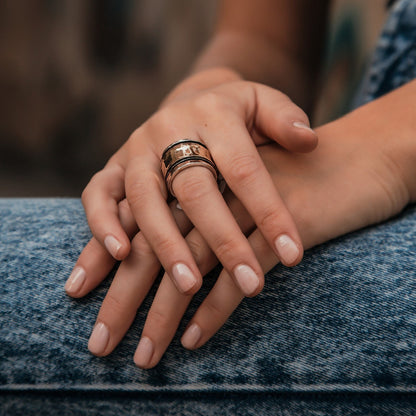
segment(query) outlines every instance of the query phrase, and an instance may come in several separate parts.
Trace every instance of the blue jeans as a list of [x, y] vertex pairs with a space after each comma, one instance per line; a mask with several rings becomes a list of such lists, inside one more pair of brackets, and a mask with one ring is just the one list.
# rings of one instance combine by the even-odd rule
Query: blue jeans
[[[2, 199], [0, 203], [1, 232], [0, 237], [0, 381], [1, 385], [0, 414], [11, 415], [45, 414], [86, 415], [106, 414], [175, 415], [243, 414], [280, 415], [368, 415], [410, 415], [416, 407], [416, 376], [416, 269], [414, 265], [416, 249], [416, 207], [409, 207], [399, 216], [381, 225], [353, 233], [308, 251], [302, 263], [293, 269], [277, 266], [268, 274], [266, 287], [258, 297], [244, 301], [221, 331], [206, 345], [195, 352], [184, 350], [176, 337], [159, 365], [152, 370], [141, 370], [134, 365], [132, 358], [151, 299], [140, 309], [137, 318], [125, 339], [110, 357], [98, 358], [91, 355], [86, 346], [98, 309], [112, 277], [96, 291], [84, 299], [74, 300], [66, 296], [63, 286], [80, 252], [90, 237], [80, 200], [70, 199], [44, 199], [24, 200]], [[184, 325], [209, 288], [204, 286], [184, 320]]]
[[[151, 370], [139, 370], [133, 363], [132, 358], [153, 294], [147, 299], [125, 339], [108, 358], [96, 358], [87, 351], [87, 342], [99, 308], [111, 279], [83, 300], [72, 300], [64, 294], [63, 286], [80, 252], [91, 236], [79, 200], [67, 199], [0, 200], [0, 415], [94, 415], [98, 414], [183, 415], [416, 415], [416, 296], [416, 207], [409, 207], [400, 215], [380, 225], [349, 234], [308, 251], [302, 263], [293, 269], [277, 266], [267, 275], [265, 289], [258, 297], [245, 300], [222, 329], [207, 345], [196, 351], [183, 350], [177, 336], [159, 365]], [[400, 0], [395, 6], [384, 36], [396, 21], [396, 32], [402, 21], [397, 16], [409, 17], [416, 9], [414, 0]], [[369, 76], [361, 89], [362, 102], [384, 91], [387, 78]], [[209, 289], [209, 283], [196, 297], [183, 321], [179, 334]], [[395, 50], [386, 47], [382, 36], [371, 68], [384, 63], [383, 52]], [[393, 34], [389, 37], [405, 59], [412, 59], [412, 54], [403, 52], [403, 35], [396, 39]], [[393, 75], [402, 67], [395, 60], [384, 72], [398, 66]]]

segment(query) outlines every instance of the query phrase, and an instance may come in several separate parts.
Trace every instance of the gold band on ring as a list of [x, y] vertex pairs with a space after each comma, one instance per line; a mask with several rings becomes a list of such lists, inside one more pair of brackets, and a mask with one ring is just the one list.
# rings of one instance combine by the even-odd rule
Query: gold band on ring
[[218, 172], [215, 164], [207, 147], [203, 143], [193, 140], [184, 139], [173, 143], [166, 148], [163, 153], [161, 159], [161, 166], [162, 174], [165, 180], [167, 188], [171, 195], [175, 197], [172, 187], [173, 180], [179, 172], [191, 167], [200, 166], [204, 167], [210, 170], [217, 182], [218, 176]]

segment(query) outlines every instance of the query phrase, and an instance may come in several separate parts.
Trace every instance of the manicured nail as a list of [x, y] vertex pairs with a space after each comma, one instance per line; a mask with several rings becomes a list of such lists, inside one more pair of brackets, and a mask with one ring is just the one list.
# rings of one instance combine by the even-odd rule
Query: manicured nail
[[185, 293], [191, 289], [197, 282], [196, 278], [192, 272], [186, 265], [181, 263], [178, 263], [172, 267], [172, 276], [174, 280], [176, 285], [180, 291]]
[[115, 258], [116, 258], [119, 250], [122, 246], [120, 242], [113, 236], [111, 235], [107, 235], [104, 240], [104, 244], [109, 253]]
[[181, 342], [184, 347], [188, 349], [192, 349], [196, 346], [200, 339], [202, 335], [202, 331], [198, 324], [194, 323], [186, 330], [181, 339]]
[[79, 266], [76, 266], [73, 270], [65, 285], [65, 291], [69, 294], [75, 294], [79, 291], [83, 284], [85, 280], [86, 274], [85, 269]]
[[293, 240], [287, 235], [283, 234], [278, 237], [275, 242], [276, 249], [278, 253], [279, 258], [284, 264], [288, 265], [294, 262], [298, 258], [300, 253], [299, 249]]
[[89, 340], [88, 344], [88, 348], [90, 352], [96, 355], [100, 355], [104, 352], [109, 340], [110, 336], [109, 330], [105, 324], [99, 321], [95, 326]]
[[143, 368], [148, 366], [150, 362], [154, 352], [154, 346], [152, 341], [147, 337], [142, 337], [139, 343], [134, 356], [134, 361], [137, 366]]
[[299, 121], [296, 121], [292, 123], [294, 127], [302, 129], [307, 130], [315, 134], [316, 134], [313, 129], [311, 129], [308, 125], [304, 123]]
[[259, 278], [252, 268], [246, 265], [239, 265], [234, 268], [234, 275], [241, 289], [246, 296], [250, 295], [256, 290], [259, 285]]

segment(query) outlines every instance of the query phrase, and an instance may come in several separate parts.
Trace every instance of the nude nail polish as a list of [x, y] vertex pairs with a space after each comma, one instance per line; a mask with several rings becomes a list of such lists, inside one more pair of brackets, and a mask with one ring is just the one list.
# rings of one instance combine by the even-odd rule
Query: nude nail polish
[[303, 129], [311, 132], [315, 134], [316, 134], [313, 129], [308, 126], [308, 125], [304, 123], [299, 121], [295, 121], [294, 123], [293, 121], [293, 126], [297, 128]]
[[196, 278], [192, 272], [186, 265], [181, 263], [176, 263], [172, 268], [172, 276], [175, 283], [178, 288], [181, 292], [185, 293], [191, 289], [197, 282]]
[[85, 280], [86, 276], [85, 269], [80, 266], [76, 266], [73, 270], [64, 287], [66, 292], [71, 295], [72, 294], [76, 294], [81, 288]]
[[117, 258], [118, 251], [119, 251], [122, 246], [120, 242], [113, 236], [111, 235], [107, 235], [104, 240], [104, 244], [109, 253], [115, 258]]
[[275, 246], [278, 253], [280, 260], [285, 264], [292, 264], [298, 258], [300, 253], [299, 249], [293, 240], [287, 235], [283, 234], [278, 237], [275, 242]]
[[239, 265], [234, 268], [234, 275], [241, 289], [246, 296], [249, 296], [256, 290], [260, 283], [259, 278], [252, 268], [246, 265]]
[[154, 352], [154, 346], [152, 341], [147, 337], [142, 337], [139, 343], [134, 356], [134, 360], [135, 364], [139, 367], [144, 368], [148, 366], [150, 362]]
[[181, 342], [184, 347], [188, 349], [192, 349], [196, 346], [200, 339], [202, 335], [202, 331], [199, 325], [195, 323], [191, 324], [193, 325], [190, 325], [183, 335], [181, 339]]
[[88, 343], [88, 347], [89, 351], [95, 355], [99, 355], [103, 354], [109, 341], [110, 335], [109, 331], [107, 327], [104, 323], [100, 322], [95, 325], [93, 330]]

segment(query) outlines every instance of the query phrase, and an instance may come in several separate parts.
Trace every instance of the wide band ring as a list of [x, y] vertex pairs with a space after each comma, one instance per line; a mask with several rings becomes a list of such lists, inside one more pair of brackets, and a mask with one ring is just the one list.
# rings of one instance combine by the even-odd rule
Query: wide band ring
[[185, 139], [173, 143], [166, 148], [163, 153], [161, 159], [161, 168], [162, 174], [165, 180], [166, 186], [171, 195], [175, 197], [172, 187], [173, 181], [177, 174], [186, 169], [192, 167], [201, 166], [207, 168], [213, 175], [216, 181], [218, 180], [218, 172], [216, 166], [208, 149], [203, 143], [195, 140]]

